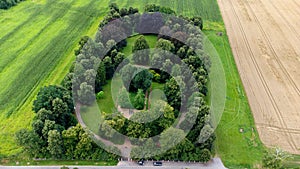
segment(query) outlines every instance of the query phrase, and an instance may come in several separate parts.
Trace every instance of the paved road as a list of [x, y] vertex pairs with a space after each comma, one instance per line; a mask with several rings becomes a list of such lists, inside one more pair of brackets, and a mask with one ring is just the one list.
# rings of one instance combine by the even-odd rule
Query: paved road
[[[145, 162], [145, 166], [139, 166], [134, 162], [121, 162], [116, 166], [72, 166], [68, 168], [72, 169], [76, 167], [80, 169], [132, 169], [136, 168], [141, 169], [151, 169], [155, 168], [162, 169], [187, 169], [185, 168], [194, 169], [226, 169], [223, 165], [221, 160], [218, 158], [214, 158], [212, 161], [206, 164], [197, 163], [193, 163], [173, 162], [163, 162], [163, 166], [158, 166], [160, 167], [154, 166], [153, 167], [152, 162]], [[61, 166], [0, 166], [0, 169], [60, 169]]]

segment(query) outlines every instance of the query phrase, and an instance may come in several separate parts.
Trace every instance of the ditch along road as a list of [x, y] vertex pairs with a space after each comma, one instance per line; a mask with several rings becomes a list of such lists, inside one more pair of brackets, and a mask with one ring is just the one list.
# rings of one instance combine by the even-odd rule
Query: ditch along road
[[224, 21], [236, 64], [245, 89], [260, 137], [263, 143], [268, 147], [278, 146], [291, 153], [300, 154], [300, 55], [300, 1], [295, 0], [219, 0], [218, 1]]

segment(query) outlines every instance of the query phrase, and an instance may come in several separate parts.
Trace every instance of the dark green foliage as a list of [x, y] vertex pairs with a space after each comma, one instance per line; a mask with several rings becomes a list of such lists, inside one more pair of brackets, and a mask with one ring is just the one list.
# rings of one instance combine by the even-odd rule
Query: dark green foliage
[[145, 92], [146, 90], [150, 88], [152, 81], [153, 75], [148, 71], [150, 70], [142, 70], [138, 72], [133, 79], [131, 87], [131, 91], [138, 91], [136, 90], [141, 89]]
[[163, 7], [162, 5], [162, 7], [158, 5], [152, 4], [147, 4], [145, 7], [145, 12], [160, 12], [168, 14], [175, 14], [175, 11], [168, 7]]
[[0, 0], [0, 9], [7, 9], [11, 7], [16, 5], [18, 3], [22, 1], [25, 1], [23, 0]]
[[61, 84], [61, 85], [69, 91], [72, 91], [73, 83], [74, 73], [69, 72], [64, 78], [64, 79]]
[[144, 107], [145, 99], [145, 95], [143, 90], [142, 89], [138, 89], [137, 95], [135, 96], [134, 101], [134, 107], [139, 110], [143, 109]]
[[200, 157], [199, 161], [207, 163], [205, 162], [208, 162], [211, 158], [211, 153], [208, 149], [204, 149], [200, 151]]
[[137, 64], [143, 65], [147, 65], [149, 62], [149, 56], [150, 52], [149, 50], [149, 46], [147, 42], [144, 37], [145, 36], [140, 36], [135, 42], [132, 48], [133, 57], [133, 61]]
[[48, 145], [47, 150], [48, 148], [49, 152], [54, 159], [57, 159], [62, 158], [64, 152], [63, 145], [63, 140], [62, 140], [60, 132], [59, 132], [56, 130], [50, 130], [48, 133]]
[[141, 90], [145, 91], [151, 86], [153, 75], [147, 70], [140, 70], [137, 68], [131, 65], [125, 65], [121, 70], [122, 80], [125, 87], [128, 91], [132, 91], [136, 92], [139, 89], [143, 89]]
[[81, 37], [80, 41], [78, 45], [79, 45], [78, 49], [74, 51], [74, 52], [76, 56], [79, 55], [82, 49], [89, 39], [89, 37], [87, 36], [83, 36], [85, 37]]
[[195, 26], [198, 26], [202, 31], [203, 27], [203, 21], [201, 17], [198, 16], [194, 16], [196, 17], [193, 17], [190, 19]]
[[33, 111], [37, 113], [40, 109], [44, 108], [47, 110], [53, 110], [53, 102], [52, 104], [53, 99], [57, 98], [61, 99], [65, 104], [66, 102], [67, 107], [66, 111], [70, 113], [73, 112], [74, 108], [73, 101], [69, 91], [64, 88], [63, 87], [50, 85], [51, 86], [44, 87], [40, 90], [37, 96], [37, 99], [34, 101], [33, 106]]
[[114, 71], [114, 67], [112, 61], [112, 59], [108, 56], [106, 56], [103, 60], [102, 62], [104, 63], [106, 75], [105, 74], [106, 78], [107, 79], [111, 79], [113, 77]]
[[[168, 100], [168, 103], [173, 107], [178, 110], [180, 109], [181, 105], [181, 94], [180, 87], [177, 83], [176, 79], [175, 78], [171, 78], [170, 80], [166, 82], [164, 89], [164, 92]], [[179, 78], [178, 79], [179, 81]]]
[[103, 61], [102, 62], [101, 61], [97, 70], [97, 73], [95, 81], [95, 91], [96, 93], [102, 90], [102, 85], [103, 87], [106, 83], [106, 68]]
[[21, 130], [17, 132], [15, 138], [16, 136], [16, 141], [18, 145], [23, 147], [26, 152], [33, 157], [38, 157], [41, 152], [42, 146], [42, 142], [39, 138], [39, 137], [34, 131], [30, 131], [26, 129], [21, 129]]

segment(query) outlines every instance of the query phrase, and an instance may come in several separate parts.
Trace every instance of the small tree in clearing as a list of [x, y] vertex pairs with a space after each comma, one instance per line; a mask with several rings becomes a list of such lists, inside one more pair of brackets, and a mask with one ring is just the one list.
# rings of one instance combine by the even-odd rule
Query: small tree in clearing
[[148, 50], [149, 48], [149, 46], [147, 42], [144, 37], [145, 36], [141, 36], [135, 41], [134, 45], [132, 49], [133, 57], [133, 61], [137, 64], [143, 65], [147, 65], [149, 62], [149, 57], [150, 51]]
[[144, 108], [145, 99], [145, 95], [142, 89], [138, 89], [137, 95], [135, 96], [134, 103], [135, 108], [140, 110]]

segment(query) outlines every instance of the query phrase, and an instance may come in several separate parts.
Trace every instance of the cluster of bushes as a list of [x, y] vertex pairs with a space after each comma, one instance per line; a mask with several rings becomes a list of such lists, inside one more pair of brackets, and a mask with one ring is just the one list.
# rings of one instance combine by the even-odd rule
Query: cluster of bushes
[[14, 6], [20, 2], [25, 0], [0, 0], [0, 9], [8, 9], [13, 6]]
[[168, 7], [165, 7], [154, 4], [147, 4], [145, 7], [145, 12], [159, 12], [169, 14], [174, 14], [174, 15], [176, 14], [175, 11]]

